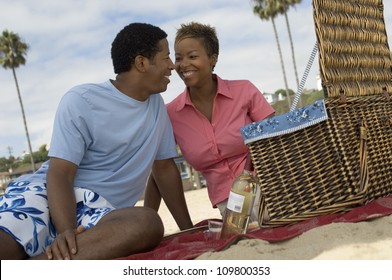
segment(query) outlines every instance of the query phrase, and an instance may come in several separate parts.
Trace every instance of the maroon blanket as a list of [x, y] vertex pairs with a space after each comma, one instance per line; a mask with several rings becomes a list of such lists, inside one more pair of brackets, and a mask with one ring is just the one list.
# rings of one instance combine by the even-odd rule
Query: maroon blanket
[[205, 220], [196, 225], [201, 228], [193, 232], [185, 232], [169, 237], [162, 241], [160, 245], [153, 250], [148, 252], [131, 255], [121, 259], [138, 260], [166, 260], [193, 259], [206, 252], [211, 251], [221, 251], [242, 239], [251, 238], [262, 239], [271, 242], [276, 242], [289, 239], [299, 235], [307, 231], [317, 227], [332, 223], [345, 222], [358, 222], [376, 218], [392, 214], [392, 196], [378, 199], [373, 201], [366, 205], [355, 208], [346, 213], [340, 214], [334, 214], [316, 217], [309, 220], [286, 226], [270, 228], [262, 228], [251, 233], [243, 235], [237, 235], [225, 240], [206, 240], [203, 231], [203, 226], [207, 225], [208, 220]]

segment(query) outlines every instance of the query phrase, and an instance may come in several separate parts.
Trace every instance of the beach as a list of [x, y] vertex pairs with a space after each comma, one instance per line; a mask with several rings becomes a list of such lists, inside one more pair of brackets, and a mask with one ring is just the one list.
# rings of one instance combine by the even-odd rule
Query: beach
[[210, 259], [216, 260], [223, 259], [254, 259], [277, 260], [380, 260], [392, 260], [392, 215], [374, 220], [356, 223], [334, 223], [316, 228], [308, 231], [299, 236], [286, 241], [271, 243], [258, 239], [250, 239], [240, 241], [226, 250], [221, 252], [209, 252], [202, 255], [197, 259], [207, 260]]
[[[196, 259], [201, 260], [244, 259], [287, 260], [387, 260], [392, 260], [392, 215], [356, 223], [334, 223], [318, 227], [310, 230], [298, 236], [288, 240], [274, 243], [270, 243], [260, 239], [248, 239], [242, 240], [223, 251], [215, 252], [208, 252], [201, 255]], [[204, 188], [197, 190], [193, 190], [185, 192], [185, 196], [191, 217], [194, 224], [207, 219], [220, 218], [219, 210], [213, 209], [208, 198], [207, 190]], [[159, 212], [165, 226], [165, 235], [180, 231], [167, 208], [162, 202]], [[137, 205], [142, 205], [144, 201], [139, 201]]]

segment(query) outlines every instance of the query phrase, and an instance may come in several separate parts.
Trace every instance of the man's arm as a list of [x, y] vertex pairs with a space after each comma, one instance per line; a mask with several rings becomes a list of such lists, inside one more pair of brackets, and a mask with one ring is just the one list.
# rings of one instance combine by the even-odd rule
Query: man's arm
[[144, 206], [147, 207], [151, 208], [158, 212], [161, 202], [161, 195], [154, 179], [154, 176], [151, 174], [149, 177], [146, 188], [144, 198]]
[[70, 254], [76, 254], [77, 250], [76, 239], [75, 237], [78, 232], [76, 230], [76, 205], [73, 182], [77, 169], [76, 165], [68, 161], [57, 158], [51, 158], [50, 160], [47, 178], [47, 188], [49, 212], [57, 233], [57, 237], [51, 245], [46, 248], [46, 253], [49, 259], [71, 259]]
[[152, 172], [153, 179], [154, 179], [158, 188], [159, 192], [164, 200], [168, 208], [180, 229], [183, 230], [193, 227], [193, 225], [189, 214], [184, 195], [181, 177], [177, 167], [173, 159], [166, 159], [164, 160], [156, 160], [153, 165]]

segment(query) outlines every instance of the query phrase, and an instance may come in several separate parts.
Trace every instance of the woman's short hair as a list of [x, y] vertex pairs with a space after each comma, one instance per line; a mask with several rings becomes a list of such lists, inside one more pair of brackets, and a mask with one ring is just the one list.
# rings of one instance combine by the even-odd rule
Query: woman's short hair
[[207, 53], [209, 57], [214, 54], [219, 55], [219, 40], [218, 40], [215, 28], [207, 24], [203, 24], [196, 22], [192, 22], [187, 24], [181, 24], [180, 28], [177, 31], [175, 40], [175, 44], [184, 39], [189, 38], [196, 38], [201, 39]]

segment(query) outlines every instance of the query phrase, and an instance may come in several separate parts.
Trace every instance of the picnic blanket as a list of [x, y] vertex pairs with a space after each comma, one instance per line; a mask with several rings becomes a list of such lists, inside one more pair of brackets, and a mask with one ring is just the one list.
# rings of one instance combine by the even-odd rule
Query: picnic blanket
[[331, 214], [317, 217], [291, 225], [276, 227], [269, 227], [261, 228], [250, 233], [242, 235], [236, 235], [224, 240], [206, 240], [203, 230], [207, 229], [208, 220], [204, 220], [195, 225], [195, 229], [177, 233], [166, 237], [154, 250], [148, 252], [130, 255], [119, 259], [126, 260], [186, 260], [193, 259], [206, 252], [213, 251], [217, 252], [225, 249], [243, 239], [262, 239], [271, 242], [277, 242], [290, 239], [314, 228], [333, 223], [354, 223], [382, 217], [392, 214], [392, 195], [386, 197], [377, 199], [365, 205], [354, 208], [348, 212], [337, 214]]

